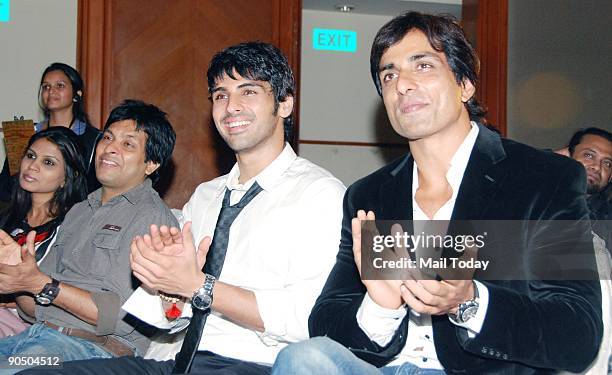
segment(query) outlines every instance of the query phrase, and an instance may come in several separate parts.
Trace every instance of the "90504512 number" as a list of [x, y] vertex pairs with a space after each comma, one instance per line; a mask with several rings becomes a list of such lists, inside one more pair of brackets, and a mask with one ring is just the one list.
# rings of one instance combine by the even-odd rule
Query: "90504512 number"
[[15, 355], [13, 356], [9, 356], [4, 359], [0, 361], [0, 368], [26, 368], [39, 366], [44, 367], [52, 367], [56, 368], [61, 366], [62, 362], [63, 362], [61, 357], [57, 355]]

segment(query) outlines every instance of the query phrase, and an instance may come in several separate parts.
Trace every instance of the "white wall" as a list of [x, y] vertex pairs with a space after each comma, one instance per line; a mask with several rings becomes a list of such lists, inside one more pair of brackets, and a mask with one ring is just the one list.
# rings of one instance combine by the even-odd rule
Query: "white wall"
[[612, 19], [612, 1], [590, 0], [514, 0], [509, 2], [508, 81], [508, 137], [540, 148], [556, 148], [566, 145], [573, 133], [580, 127], [595, 126], [612, 130], [612, 97], [610, 90], [612, 83], [612, 44], [610, 38]]
[[[37, 94], [42, 71], [52, 62], [64, 62], [75, 67], [76, 56], [77, 0], [13, 0], [10, 4], [10, 22], [0, 22], [0, 95], [0, 121], [13, 120], [13, 116], [22, 116], [26, 119], [31, 119], [36, 122], [42, 119], [42, 112], [39, 108]], [[5, 158], [3, 135], [0, 131], [0, 171]]]
[[42, 115], [38, 106], [37, 93], [42, 71], [51, 63], [58, 61], [74, 66], [76, 61], [77, 0], [12, 0], [10, 6], [11, 13], [9, 22], [0, 22], [0, 50], [2, 54], [0, 61], [0, 121], [12, 120], [14, 115], [23, 116], [27, 119], [40, 120]]
[[[403, 143], [402, 139], [393, 132], [386, 116], [385, 110], [372, 82], [369, 71], [369, 56], [371, 44], [378, 29], [393, 17], [378, 15], [351, 14], [324, 11], [302, 10], [302, 44], [300, 92], [300, 140]], [[300, 155], [328, 169], [347, 185], [377, 169], [389, 161], [381, 149], [372, 147], [300, 144]], [[353, 53], [313, 50], [312, 45], [312, 28], [325, 28], [357, 31], [357, 51]], [[394, 149], [395, 155], [404, 153], [406, 149]]]
[[[379, 28], [392, 17], [386, 16], [303, 10], [302, 17], [302, 33], [300, 125], [300, 138], [310, 140], [376, 142], [377, 138], [374, 122], [378, 120], [378, 112], [385, 110], [370, 78], [369, 67], [369, 57], [372, 41]], [[357, 31], [357, 51], [354, 53], [314, 50], [312, 46], [312, 28], [324, 28]], [[387, 133], [383, 137], [388, 141], [394, 138]], [[382, 119], [386, 120], [383, 113]]]
[[[302, 13], [302, 43], [300, 93], [300, 140], [407, 144], [406, 140], [397, 135], [391, 128], [384, 107], [372, 81], [369, 68], [369, 58], [372, 42], [377, 31], [394, 16], [336, 12], [304, 9]], [[361, 177], [365, 176], [398, 157], [407, 151], [407, 147], [397, 148], [388, 148], [361, 146], [324, 145], [300, 144], [300, 155], [326, 168], [348, 185]], [[312, 28], [324, 28], [357, 31], [357, 51], [353, 53], [313, 50], [312, 45]], [[460, 5], [440, 5], [446, 13], [452, 8], [454, 14], [460, 16]], [[406, 1], [405, 11], [415, 6]]]

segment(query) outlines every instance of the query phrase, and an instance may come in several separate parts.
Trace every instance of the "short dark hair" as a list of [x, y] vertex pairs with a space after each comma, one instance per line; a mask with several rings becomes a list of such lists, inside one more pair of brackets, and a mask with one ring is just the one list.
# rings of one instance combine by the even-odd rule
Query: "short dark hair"
[[568, 147], [569, 153], [571, 157], [574, 152], [576, 146], [581, 142], [583, 137], [589, 134], [599, 136], [611, 142], [612, 142], [612, 133], [606, 130], [600, 128], [594, 127], [590, 127], [581, 129], [574, 133], [569, 142]]
[[[432, 15], [415, 12], [407, 12], [394, 18], [383, 26], [376, 35], [372, 46], [370, 58], [370, 69], [373, 80], [379, 95], [382, 96], [382, 89], [379, 74], [380, 60], [389, 47], [401, 41], [409, 31], [416, 29], [424, 33], [433, 49], [444, 53], [448, 63], [455, 76], [456, 81], [460, 86], [466, 79], [476, 86], [478, 79], [480, 64], [477, 54], [465, 36], [463, 30], [454, 17], [447, 15]], [[471, 120], [485, 123], [486, 110], [481, 106], [474, 95], [465, 104]]]
[[149, 176], [154, 183], [159, 179], [159, 171], [166, 165], [172, 154], [176, 139], [176, 134], [165, 113], [154, 105], [145, 103], [143, 101], [131, 99], [127, 99], [112, 110], [106, 122], [103, 130], [106, 131], [110, 125], [117, 122], [127, 120], [133, 120], [136, 125], [136, 130], [143, 130], [147, 135], [145, 150], [145, 162], [152, 161], [161, 165], [156, 171]]
[[[290, 96], [295, 97], [295, 79], [286, 57], [279, 49], [271, 44], [262, 42], [247, 42], [231, 46], [215, 54], [211, 61], [207, 72], [208, 90], [211, 95], [217, 81], [226, 73], [230, 78], [235, 79], [234, 72], [247, 79], [269, 82], [274, 94], [274, 113], [278, 110], [279, 103], [284, 101]], [[292, 135], [293, 121], [292, 113], [284, 121], [285, 140], [289, 141]]]
[[[38, 140], [45, 139], [57, 146], [64, 160], [64, 166], [65, 178], [63, 186], [58, 188], [49, 202], [48, 215], [53, 218], [64, 216], [73, 205], [85, 199], [86, 195], [86, 173], [85, 162], [83, 158], [84, 150], [78, 138], [73, 131], [65, 127], [57, 126], [48, 128], [33, 135], [29, 140], [24, 153]], [[17, 181], [13, 186], [11, 204], [5, 212], [7, 218], [4, 223], [18, 222], [24, 219], [32, 206], [31, 192], [24, 190]]]
[[[72, 123], [77, 119], [89, 125], [90, 122], [85, 110], [84, 94], [84, 85], [82, 77], [76, 69], [64, 63], [56, 62], [45, 68], [42, 74], [39, 87], [39, 105], [43, 110], [46, 118], [48, 119], [50, 115], [49, 110], [41, 104], [41, 94], [42, 84], [46, 74], [53, 71], [61, 71], [66, 75], [70, 82], [73, 93], [73, 99], [72, 112], [73, 116]], [[77, 94], [77, 91], [81, 91], [82, 95]]]

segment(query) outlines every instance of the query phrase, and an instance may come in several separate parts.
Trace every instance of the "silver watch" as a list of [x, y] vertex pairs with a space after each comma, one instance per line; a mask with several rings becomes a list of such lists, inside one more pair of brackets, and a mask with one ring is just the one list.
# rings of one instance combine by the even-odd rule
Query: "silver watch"
[[449, 317], [456, 323], [465, 323], [475, 316], [478, 310], [479, 305], [479, 301], [478, 288], [474, 282], [474, 298], [459, 304], [456, 314], [448, 313]]
[[213, 299], [213, 290], [216, 279], [213, 275], [205, 274], [205, 279], [203, 285], [199, 289], [195, 291], [192, 297], [191, 302], [192, 307], [202, 311], [210, 309]]

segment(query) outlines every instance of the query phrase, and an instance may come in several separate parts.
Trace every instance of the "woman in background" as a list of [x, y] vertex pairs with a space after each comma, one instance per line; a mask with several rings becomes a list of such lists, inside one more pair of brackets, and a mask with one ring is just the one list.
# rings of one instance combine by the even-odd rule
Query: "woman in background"
[[[30, 139], [21, 162], [18, 177], [18, 184], [14, 186], [10, 205], [0, 215], [0, 228], [21, 245], [25, 243], [26, 236], [31, 231], [36, 231], [35, 246], [35, 256], [37, 263], [42, 260], [54, 241], [59, 227], [69, 209], [75, 204], [86, 198], [85, 164], [82, 156], [85, 152], [76, 135], [69, 129], [62, 127], [51, 127], [35, 134]], [[0, 295], [0, 338], [15, 334], [26, 328], [26, 324], [16, 314], [13, 295]]]
[[64, 63], [55, 62], [47, 67], [43, 72], [40, 83], [39, 94], [39, 103], [45, 114], [45, 119], [35, 125], [35, 131], [39, 131], [54, 126], [62, 126], [71, 129], [78, 137], [85, 150], [84, 158], [86, 165], [88, 193], [100, 187], [95, 175], [95, 169], [93, 165], [94, 151], [101, 132], [90, 124], [85, 108], [83, 96], [84, 85], [81, 77], [77, 70]]

